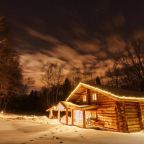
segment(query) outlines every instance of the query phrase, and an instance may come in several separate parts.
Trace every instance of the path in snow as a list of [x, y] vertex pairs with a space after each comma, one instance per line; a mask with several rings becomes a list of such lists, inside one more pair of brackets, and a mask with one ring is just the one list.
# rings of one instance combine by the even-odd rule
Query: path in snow
[[40, 123], [36, 121], [31, 121], [22, 119], [20, 120], [14, 119], [0, 118], [0, 144], [61, 144], [59, 143], [68, 144], [118, 144], [144, 144], [144, 132], [125, 134], [127, 133], [122, 133], [103, 131], [91, 129], [86, 129], [80, 128], [73, 126], [68, 126], [56, 123], [56, 121], [49, 121], [48, 120], [49, 124], [44, 123]]

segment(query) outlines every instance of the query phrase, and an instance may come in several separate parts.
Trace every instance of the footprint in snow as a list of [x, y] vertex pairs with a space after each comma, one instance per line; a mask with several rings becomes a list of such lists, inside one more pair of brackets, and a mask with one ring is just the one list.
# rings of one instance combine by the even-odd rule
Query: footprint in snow
[[56, 136], [53, 136], [53, 140], [55, 137]]

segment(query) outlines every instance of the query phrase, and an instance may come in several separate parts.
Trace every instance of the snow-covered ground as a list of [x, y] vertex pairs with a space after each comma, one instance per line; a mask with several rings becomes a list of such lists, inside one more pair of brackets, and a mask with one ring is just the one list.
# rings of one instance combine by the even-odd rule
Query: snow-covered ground
[[16, 115], [0, 114], [0, 144], [57, 144], [61, 143], [68, 144], [144, 144], [144, 132], [132, 133], [128, 134], [126, 133], [122, 133], [103, 131], [91, 129], [86, 129], [80, 128], [73, 126], [68, 126], [60, 124], [55, 120], [50, 120], [46, 118], [48, 117], [42, 116], [22, 116]]

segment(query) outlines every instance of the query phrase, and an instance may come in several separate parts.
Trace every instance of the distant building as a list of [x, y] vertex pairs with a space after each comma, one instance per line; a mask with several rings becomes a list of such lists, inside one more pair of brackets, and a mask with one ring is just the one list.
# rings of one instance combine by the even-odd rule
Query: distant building
[[74, 125], [79, 126], [85, 128], [95, 128], [105, 130], [115, 131], [122, 132], [133, 132], [142, 130], [144, 127], [144, 93], [135, 92], [118, 89], [108, 88], [100, 87], [102, 88], [95, 87], [82, 83], [80, 83], [72, 92], [65, 101], [62, 101], [56, 106], [51, 107], [51, 108], [47, 110], [50, 111], [50, 118], [54, 117], [59, 119], [59, 121], [67, 125]]

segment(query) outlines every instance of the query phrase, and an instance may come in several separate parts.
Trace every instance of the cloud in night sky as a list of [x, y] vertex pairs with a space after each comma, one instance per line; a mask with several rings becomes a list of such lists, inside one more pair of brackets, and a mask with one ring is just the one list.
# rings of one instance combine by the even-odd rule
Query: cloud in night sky
[[[52, 63], [57, 63], [62, 64], [64, 68], [66, 73], [67, 73], [73, 69], [74, 67], [79, 68], [83, 68], [83, 64], [85, 64], [91, 66], [95, 68], [95, 74], [100, 76], [103, 77], [108, 69], [112, 67], [113, 61], [111, 56], [116, 53], [123, 50], [125, 43], [118, 35], [109, 36], [109, 37], [105, 39], [106, 42], [105, 47], [100, 40], [96, 38], [92, 40], [85, 41], [81, 40], [73, 40], [72, 44], [68, 44], [59, 40], [56, 38], [47, 34], [47, 35], [44, 34], [38, 31], [28, 27], [24, 28], [25, 32], [36, 41], [42, 41], [42, 43], [46, 43], [41, 47], [35, 47], [35, 51], [33, 48], [33, 44], [32, 46], [29, 45], [28, 51], [23, 52], [21, 56], [21, 62], [23, 66], [25, 75], [34, 79], [36, 78], [37, 87], [41, 85], [41, 75], [44, 73], [40, 70], [42, 70], [43, 64], [44, 66], [47, 62]], [[47, 44], [49, 48], [48, 48], [44, 45]]]
[[[42, 68], [47, 62], [52, 63], [57, 63], [62, 65], [64, 69], [65, 75], [75, 67], [83, 68], [84, 63], [85, 64], [95, 69], [95, 75], [99, 76], [104, 77], [107, 70], [112, 67], [113, 62], [113, 58], [123, 51], [127, 41], [131, 38], [144, 38], [144, 26], [143, 28], [144, 21], [143, 8], [141, 3], [128, 1], [124, 2], [118, 0], [117, 3], [113, 0], [97, 0], [89, 2], [90, 1], [85, 2], [80, 0], [77, 2], [63, 0], [59, 1], [58, 0], [52, 1], [36, 1], [32, 0], [27, 2], [23, 0], [13, 0], [13, 2], [5, 0], [0, 7], [0, 14], [6, 16], [8, 23], [9, 27], [11, 31], [10, 33], [12, 37], [13, 45], [18, 51], [20, 55], [20, 61], [22, 65], [23, 69], [23, 73], [25, 77], [30, 77], [36, 80], [35, 86], [40, 88], [41, 84], [41, 76], [43, 73]], [[129, 2], [132, 2], [130, 7]]]

